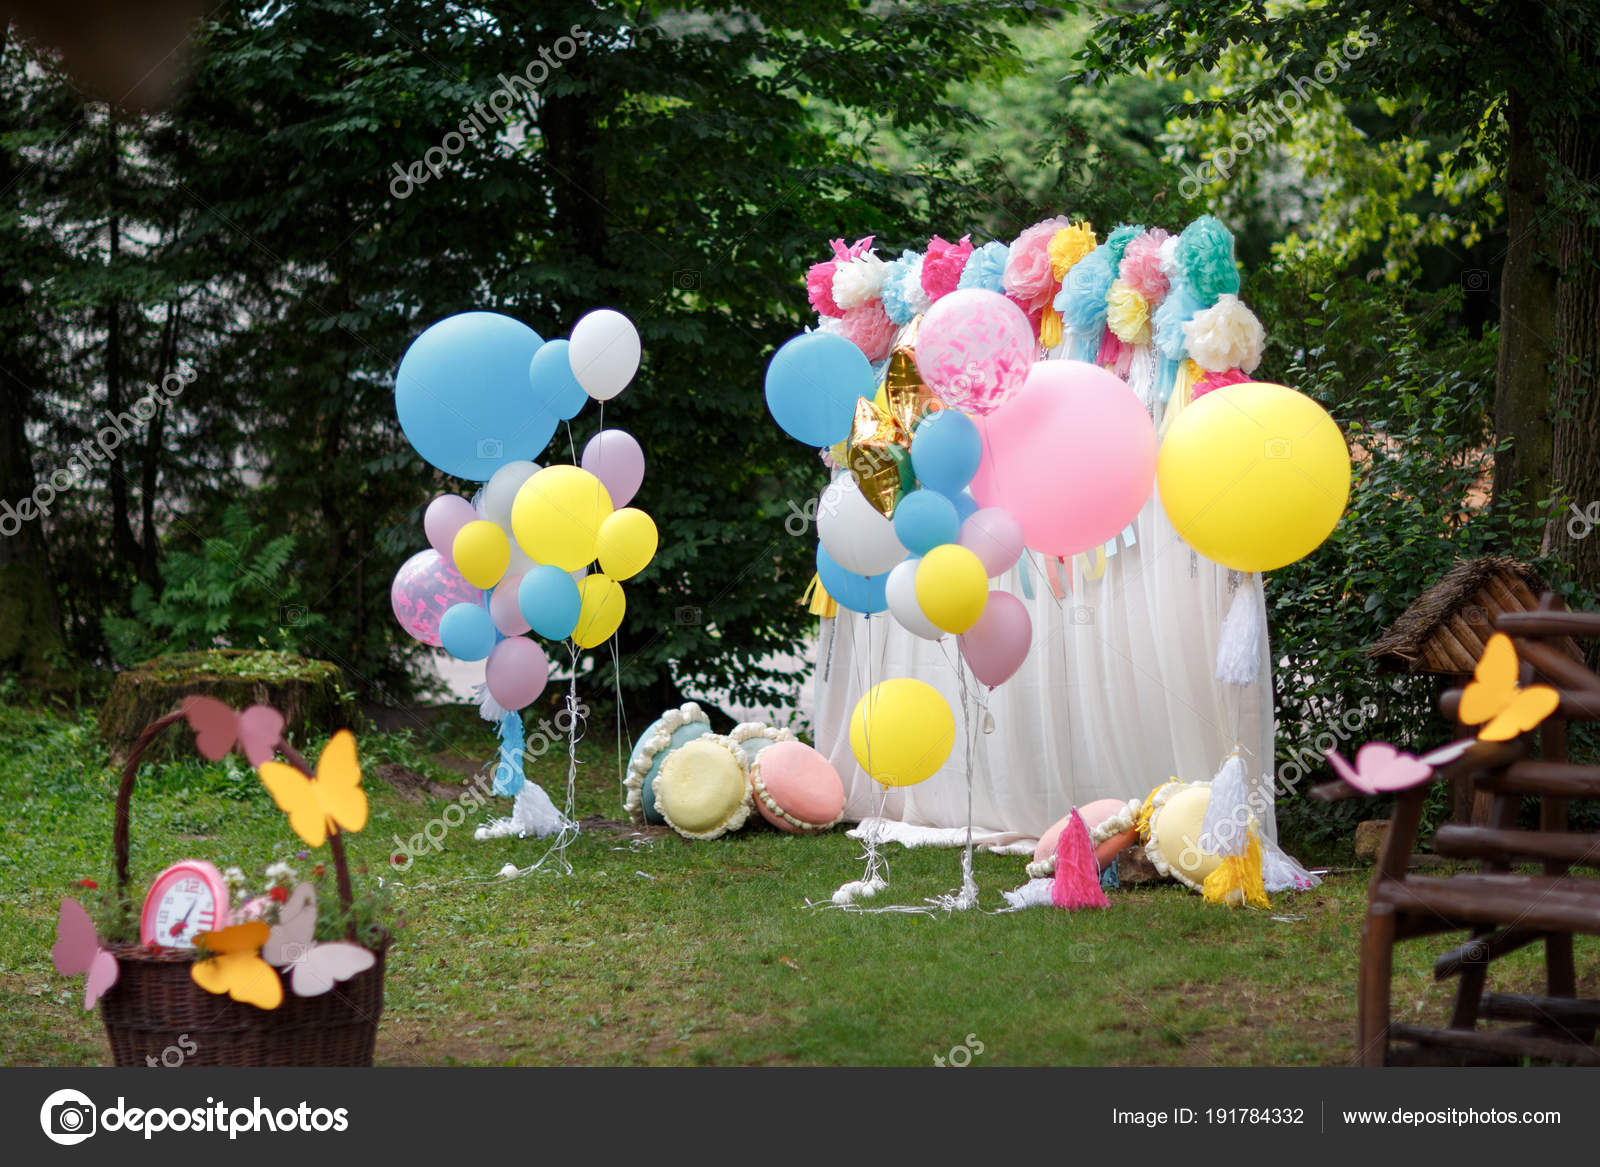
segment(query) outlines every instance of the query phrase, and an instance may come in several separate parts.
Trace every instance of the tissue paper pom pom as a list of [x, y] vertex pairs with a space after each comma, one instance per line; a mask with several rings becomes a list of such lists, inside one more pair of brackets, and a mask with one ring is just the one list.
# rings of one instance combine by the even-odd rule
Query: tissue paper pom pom
[[897, 325], [909, 324], [919, 311], [924, 310], [923, 302], [925, 295], [922, 291], [920, 279], [921, 255], [908, 250], [889, 264], [880, 295], [883, 306], [891, 321]]
[[1104, 326], [1107, 306], [1106, 299], [1115, 277], [1107, 248], [1103, 243], [1070, 270], [1053, 304], [1061, 314], [1064, 327], [1078, 335], [1097, 336]]
[[842, 335], [860, 348], [870, 362], [876, 362], [888, 356], [896, 329], [879, 301], [871, 301], [865, 304], [846, 311], [839, 320], [839, 330]]
[[1249, 382], [1253, 378], [1237, 369], [1232, 369], [1220, 372], [1209, 372], [1194, 383], [1190, 397], [1191, 402], [1216, 389], [1229, 385]]
[[1058, 231], [1071, 225], [1065, 217], [1057, 216], [1029, 227], [1011, 244], [1003, 279], [1004, 291], [1021, 304], [1031, 315], [1040, 313], [1049, 302], [1056, 285], [1049, 254], [1049, 243]]
[[1186, 337], [1182, 327], [1202, 307], [1193, 292], [1181, 278], [1175, 278], [1166, 297], [1152, 315], [1152, 343], [1161, 355], [1170, 360], [1182, 359], [1185, 351]]
[[1182, 326], [1189, 354], [1198, 365], [1210, 372], [1221, 372], [1234, 367], [1250, 373], [1259, 365], [1264, 348], [1264, 331], [1256, 315], [1234, 295], [1222, 294], [1213, 306], [1200, 310]]
[[1009, 255], [1009, 247], [1005, 243], [995, 241], [985, 244], [972, 252], [963, 268], [958, 284], [958, 289], [979, 288], [996, 292], [1004, 292], [1003, 277]]
[[834, 252], [836, 263], [846, 263], [867, 252], [875, 237], [868, 236], [847, 247], [842, 239], [830, 240], [830, 246]]
[[1135, 345], [1147, 344], [1150, 339], [1150, 313], [1149, 304], [1142, 295], [1123, 280], [1119, 279], [1112, 283], [1107, 295], [1106, 308], [1106, 324], [1113, 335], [1126, 344]]
[[1149, 305], [1156, 306], [1164, 299], [1169, 287], [1169, 280], [1161, 265], [1161, 247], [1171, 236], [1162, 229], [1153, 227], [1130, 242], [1124, 251], [1118, 271], [1118, 278], [1143, 297]]
[[814, 309], [823, 317], [836, 317], [842, 315], [842, 311], [834, 301], [832, 289], [837, 266], [832, 260], [813, 265], [808, 271], [806, 279], [808, 299]]
[[1054, 278], [1058, 283], [1065, 277], [1066, 273], [1082, 259], [1093, 251], [1097, 243], [1092, 227], [1087, 223], [1079, 223], [1061, 229], [1052, 236], [1048, 249]]
[[1179, 237], [1176, 252], [1176, 262], [1186, 281], [1203, 306], [1210, 306], [1223, 294], [1237, 294], [1240, 288], [1240, 276], [1234, 257], [1234, 240], [1230, 231], [1214, 216], [1202, 215], [1187, 226]]
[[931, 302], [957, 289], [962, 271], [973, 250], [969, 235], [964, 235], [958, 243], [951, 244], [936, 235], [930, 242], [922, 264], [921, 281], [923, 289]]
[[834, 303], [841, 309], [847, 312], [879, 297], [888, 266], [873, 252], [867, 251], [847, 262], [837, 266], [832, 288]]
[[1111, 267], [1115, 270], [1119, 267], [1127, 246], [1142, 233], [1143, 228], [1135, 225], [1119, 225], [1107, 235], [1105, 242]]

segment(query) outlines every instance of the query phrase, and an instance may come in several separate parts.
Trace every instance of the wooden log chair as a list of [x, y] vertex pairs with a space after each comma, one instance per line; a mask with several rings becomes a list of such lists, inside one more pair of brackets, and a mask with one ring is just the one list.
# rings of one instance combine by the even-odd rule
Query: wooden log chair
[[[1436, 770], [1431, 781], [1397, 793], [1392, 818], [1370, 883], [1358, 979], [1358, 1062], [1365, 1065], [1426, 1064], [1506, 1064], [1528, 1060], [1599, 1066], [1600, 1001], [1576, 998], [1573, 935], [1600, 935], [1600, 879], [1572, 871], [1573, 866], [1600, 868], [1600, 834], [1569, 831], [1568, 800], [1600, 798], [1600, 765], [1568, 761], [1568, 722], [1600, 720], [1600, 677], [1565, 652], [1564, 637], [1600, 637], [1600, 612], [1563, 611], [1559, 600], [1546, 593], [1538, 611], [1501, 614], [1495, 625], [1511, 637], [1523, 666], [1521, 684], [1542, 682], [1560, 690], [1560, 706], [1540, 727], [1506, 743], [1480, 742], [1459, 759]], [[1403, 940], [1461, 930], [1470, 935], [1435, 960], [1435, 980], [1459, 979], [1448, 1028], [1430, 1028], [1391, 1018], [1391, 983], [1394, 945]], [[1431, 840], [1440, 856], [1479, 861], [1478, 871], [1415, 876], [1407, 871], [1430, 785], [1462, 777], [1492, 796], [1488, 823], [1442, 825]], [[1489, 965], [1498, 958], [1540, 941], [1545, 946], [1545, 994], [1485, 992]], [[1517, 828], [1525, 796], [1540, 799], [1538, 830]], [[1321, 799], [1360, 796], [1355, 789], [1338, 780], [1313, 791]], [[1452, 690], [1440, 699], [1445, 716], [1455, 721], [1461, 690]], [[1520, 1022], [1512, 1028], [1479, 1028], [1479, 1021]], [[1539, 863], [1539, 874], [1518, 872], [1513, 865]]]

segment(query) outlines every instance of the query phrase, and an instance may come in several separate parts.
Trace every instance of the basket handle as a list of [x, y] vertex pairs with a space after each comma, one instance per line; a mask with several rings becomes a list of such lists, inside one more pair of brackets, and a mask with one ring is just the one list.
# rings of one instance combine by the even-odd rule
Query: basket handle
[[[164, 715], [146, 726], [134, 743], [124, 765], [118, 791], [114, 829], [115, 871], [119, 898], [126, 898], [130, 850], [129, 833], [131, 798], [141, 758], [153, 739], [167, 727], [186, 718], [181, 709]], [[348, 938], [353, 941], [356, 937], [353, 909], [353, 893], [346, 856], [341, 837], [337, 830], [331, 830], [327, 838], [334, 863], [340, 900], [346, 914]], [[302, 755], [285, 741], [280, 741], [275, 748], [309, 779], [313, 774]]]

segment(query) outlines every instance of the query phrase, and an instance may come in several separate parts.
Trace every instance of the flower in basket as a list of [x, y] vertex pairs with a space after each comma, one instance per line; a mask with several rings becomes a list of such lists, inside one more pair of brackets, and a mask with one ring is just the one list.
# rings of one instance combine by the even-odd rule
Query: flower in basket
[[277, 1008], [283, 1000], [282, 984], [276, 970], [260, 956], [262, 947], [269, 939], [270, 929], [266, 923], [257, 920], [231, 926], [218, 931], [203, 933], [195, 940], [210, 956], [191, 965], [191, 978], [200, 988], [217, 995], [225, 994], [234, 1000], [268, 1010]]
[[321, 846], [329, 836], [341, 830], [355, 832], [365, 827], [368, 811], [367, 797], [361, 787], [361, 776], [354, 735], [342, 729], [329, 741], [317, 763], [317, 772], [314, 778], [289, 765], [271, 760], [262, 762], [258, 768], [261, 780], [300, 838], [313, 847]]

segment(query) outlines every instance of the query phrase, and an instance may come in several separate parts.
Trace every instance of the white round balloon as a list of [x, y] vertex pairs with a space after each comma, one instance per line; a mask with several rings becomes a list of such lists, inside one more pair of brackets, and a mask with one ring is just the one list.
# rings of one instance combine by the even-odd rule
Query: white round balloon
[[512, 505], [521, 486], [540, 469], [537, 463], [525, 460], [517, 460], [505, 464], [497, 469], [483, 487], [480, 502], [481, 512], [486, 519], [493, 522], [507, 532], [511, 531], [511, 517]]
[[611, 309], [598, 309], [581, 318], [570, 333], [568, 359], [574, 377], [593, 400], [605, 401], [615, 397], [628, 385], [639, 367], [641, 352], [640, 338], [634, 325], [626, 316]]
[[886, 584], [886, 596], [890, 612], [899, 624], [919, 638], [935, 641], [945, 634], [928, 619], [922, 610], [916, 594], [915, 579], [920, 557], [905, 560], [890, 571]]
[[517, 542], [507, 526], [506, 530], [510, 547], [510, 556], [506, 576], [522, 575], [532, 570], [537, 564], [521, 547]]
[[868, 577], [883, 574], [905, 559], [907, 552], [896, 536], [892, 521], [881, 514], [862, 494], [854, 477], [845, 472], [828, 485], [819, 500], [817, 514], [817, 530], [822, 546], [838, 565], [849, 571]]

